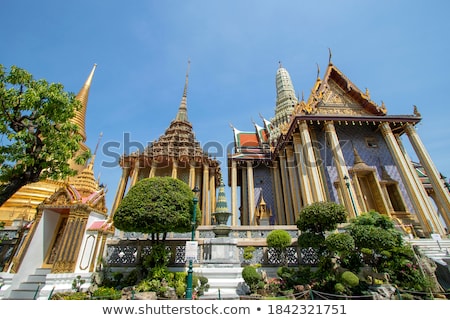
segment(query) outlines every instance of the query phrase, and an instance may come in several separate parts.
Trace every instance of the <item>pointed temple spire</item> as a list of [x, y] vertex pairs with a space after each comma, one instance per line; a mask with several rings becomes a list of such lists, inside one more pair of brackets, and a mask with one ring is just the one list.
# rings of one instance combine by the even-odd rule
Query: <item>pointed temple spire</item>
[[176, 116], [175, 120], [180, 121], [184, 121], [188, 122], [187, 111], [187, 97], [188, 81], [190, 66], [190, 60], [188, 60], [188, 69], [187, 67], [185, 82], [183, 94], [179, 108], [178, 112]]
[[97, 64], [94, 65], [88, 77], [83, 86], [75, 98], [80, 101], [82, 106], [76, 113], [72, 121], [78, 126], [79, 132], [83, 138], [83, 142], [87, 141], [86, 140], [86, 131], [85, 127], [86, 119], [86, 113], [88, 101], [89, 92], [94, 74]]
[[287, 70], [280, 63], [276, 75], [276, 90], [277, 94], [275, 112], [275, 116], [270, 120], [274, 128], [274, 132], [270, 139], [276, 139], [279, 135], [281, 131], [279, 129], [281, 125], [288, 123], [294, 111], [295, 106], [298, 102], [292, 82], [289, 74]]

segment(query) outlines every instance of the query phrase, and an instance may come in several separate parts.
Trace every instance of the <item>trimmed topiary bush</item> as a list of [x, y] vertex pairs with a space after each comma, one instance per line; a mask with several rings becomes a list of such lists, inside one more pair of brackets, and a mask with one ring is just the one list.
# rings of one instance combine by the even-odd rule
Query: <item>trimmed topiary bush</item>
[[251, 266], [245, 266], [242, 271], [242, 276], [246, 284], [249, 286], [252, 293], [256, 292], [257, 288], [258, 288], [258, 284], [262, 279], [262, 278], [261, 274], [257, 271], [255, 267]]
[[346, 271], [342, 273], [341, 278], [341, 282], [347, 286], [350, 287], [355, 287], [359, 285], [359, 278], [353, 272], [349, 271]]

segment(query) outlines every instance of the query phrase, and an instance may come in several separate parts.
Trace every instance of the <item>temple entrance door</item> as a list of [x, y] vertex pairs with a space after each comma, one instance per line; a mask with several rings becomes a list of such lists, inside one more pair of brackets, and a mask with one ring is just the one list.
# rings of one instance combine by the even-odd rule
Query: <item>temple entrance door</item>
[[55, 229], [54, 235], [44, 260], [42, 268], [52, 268], [53, 264], [56, 260], [57, 254], [62, 244], [62, 237], [64, 233], [68, 220], [68, 214], [65, 214], [60, 216], [58, 223]]
[[378, 210], [374, 196], [371, 187], [369, 180], [367, 176], [358, 176], [358, 182], [359, 182], [363, 197], [366, 207], [368, 211], [373, 210], [378, 211]]

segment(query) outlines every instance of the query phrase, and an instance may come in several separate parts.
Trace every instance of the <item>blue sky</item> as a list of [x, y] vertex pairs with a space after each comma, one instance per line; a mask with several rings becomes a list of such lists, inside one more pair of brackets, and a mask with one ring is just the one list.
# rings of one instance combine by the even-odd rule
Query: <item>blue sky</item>
[[[144, 144], [158, 138], [175, 117], [182, 96], [187, 60], [191, 61], [188, 95], [188, 114], [198, 141], [203, 145], [215, 141], [225, 149], [233, 140], [230, 124], [241, 130], [252, 130], [252, 120], [259, 121], [259, 114], [271, 119], [275, 105], [275, 76], [279, 60], [290, 73], [296, 92], [308, 95], [315, 81], [318, 64], [323, 77], [331, 48], [333, 63], [361, 89], [368, 88], [375, 103], [385, 102], [389, 114], [412, 114], [415, 104], [424, 117], [417, 129], [439, 171], [450, 177], [449, 124], [450, 108], [447, 91], [449, 68], [450, 36], [449, 1], [371, 1], [233, 0], [221, 1], [201, 0], [181, 1], [175, 0], [91, 1], [3, 0], [0, 7], [0, 63], [9, 68], [12, 64], [26, 69], [39, 79], [62, 83], [67, 91], [79, 92], [94, 63], [98, 64], [91, 88], [87, 112], [87, 145], [94, 151], [99, 135], [103, 134], [95, 165], [95, 173], [108, 188], [107, 205], [111, 209], [122, 169], [112, 165], [111, 153], [123, 154], [124, 135], [128, 134], [130, 140]], [[216, 156], [223, 162], [222, 170], [226, 175], [226, 152]], [[121, 148], [104, 150], [111, 142], [120, 143]]]

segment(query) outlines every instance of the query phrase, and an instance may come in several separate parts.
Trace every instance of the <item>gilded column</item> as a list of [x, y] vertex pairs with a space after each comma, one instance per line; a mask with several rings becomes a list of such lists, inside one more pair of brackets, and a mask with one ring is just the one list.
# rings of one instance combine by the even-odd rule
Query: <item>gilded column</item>
[[398, 168], [408, 194], [417, 216], [425, 232], [430, 234], [432, 231], [432, 227], [429, 215], [429, 210], [425, 203], [423, 198], [417, 185], [416, 180], [414, 177], [398, 143], [388, 123], [384, 122], [379, 125], [382, 134]]
[[433, 233], [445, 234], [445, 231], [436, 213], [436, 209], [431, 202], [431, 200], [415, 169], [413, 163], [405, 149], [402, 142], [400, 137], [398, 134], [394, 134], [397, 143], [402, 152], [401, 155], [404, 158], [412, 178], [411, 182], [415, 185], [416, 189], [421, 197], [421, 200], [425, 207], [427, 208], [426, 213], [427, 214], [426, 218], [430, 226]]
[[301, 205], [299, 186], [296, 182], [296, 174], [294, 156], [293, 151], [293, 147], [289, 144], [286, 148], [286, 158], [287, 162], [289, 179], [291, 194], [292, 194], [293, 210], [294, 210], [293, 215], [288, 217], [288, 225], [295, 224], [296, 217], [300, 211]]
[[422, 166], [423, 166], [433, 188], [436, 198], [437, 202], [439, 203], [438, 207], [440, 207], [444, 209], [443, 213], [442, 213], [448, 227], [450, 227], [450, 196], [448, 191], [441, 179], [441, 176], [434, 164], [430, 156], [422, 142], [417, 132], [413, 126], [409, 122], [405, 126], [407, 135], [417, 155]]
[[290, 188], [289, 179], [287, 170], [286, 165], [286, 158], [284, 154], [280, 153], [279, 158], [281, 173], [281, 183], [283, 187], [283, 195], [285, 210], [285, 216], [284, 220], [286, 221], [286, 224], [289, 224], [289, 221], [292, 221], [292, 217], [294, 216]]
[[179, 178], [178, 177], [178, 162], [177, 160], [173, 160], [172, 164], [172, 168], [171, 177], [175, 179]]
[[153, 159], [151, 166], [149, 174], [149, 178], [151, 178], [155, 177], [157, 168], [157, 165], [155, 161]]
[[352, 184], [349, 180], [347, 187], [345, 179], [346, 177], [350, 180], [348, 170], [339, 142], [333, 121], [326, 121], [324, 128], [329, 141], [338, 175], [338, 182], [340, 186], [344, 200], [344, 204], [351, 217], [357, 216], [359, 211], [359, 207], [355, 199], [351, 198], [356, 194]]
[[87, 206], [83, 205], [80, 205], [71, 210], [69, 214], [68, 220], [62, 236], [61, 243], [58, 247], [55, 260], [52, 267], [52, 273], [69, 273], [74, 272], [76, 265], [76, 259], [77, 259], [87, 222], [88, 218]]
[[301, 138], [299, 133], [295, 133], [293, 136], [293, 139], [295, 154], [297, 158], [297, 162], [298, 166], [297, 167], [300, 184], [301, 191], [303, 202], [304, 207], [313, 203], [313, 198], [310, 185], [310, 180], [308, 179], [307, 170], [305, 166], [305, 161], [303, 151]]
[[283, 203], [283, 197], [282, 195], [283, 191], [281, 183], [280, 178], [279, 166], [278, 161], [273, 161], [272, 164], [272, 171], [274, 179], [273, 180], [275, 195], [276, 215], [276, 221], [278, 225], [286, 225], [285, 215]]
[[191, 190], [194, 189], [195, 185], [196, 185], [195, 176], [195, 163], [191, 162], [189, 162], [189, 185]]
[[253, 169], [253, 165], [252, 161], [247, 161], [247, 169], [248, 189], [248, 199], [249, 225], [256, 225], [255, 217], [254, 216], [255, 208], [256, 204], [255, 203], [254, 184]]
[[[210, 198], [210, 204], [211, 212], [213, 212], [215, 210], [216, 206], [216, 189], [215, 178], [214, 169], [213, 167], [213, 172], [211, 172], [209, 179]], [[209, 221], [209, 224], [211, 224], [211, 218]]]
[[238, 224], [238, 216], [237, 195], [237, 166], [236, 162], [232, 159], [231, 178], [231, 201], [232, 221], [232, 226], [237, 226]]
[[206, 162], [203, 166], [203, 184], [201, 197], [202, 199], [202, 207], [203, 221], [203, 225], [210, 225], [209, 194], [209, 166]]
[[130, 174], [130, 167], [124, 167], [122, 170], [122, 176], [120, 180], [119, 184], [111, 211], [112, 215], [114, 215], [114, 213], [119, 205], [124, 196], [125, 191], [128, 181]]
[[249, 197], [248, 186], [247, 171], [243, 168], [239, 171], [241, 171], [242, 180], [241, 193], [242, 193], [241, 198], [241, 225], [249, 225], [249, 206], [248, 201]]
[[135, 185], [138, 180], [139, 173], [140, 167], [140, 163], [139, 158], [137, 158], [135, 159], [134, 168], [132, 174], [131, 183], [131, 187]]
[[325, 197], [322, 189], [322, 185], [313, 147], [307, 123], [304, 120], [299, 123], [299, 127], [301, 138], [303, 144], [304, 156], [306, 161], [306, 165], [313, 195], [314, 202], [325, 201]]

